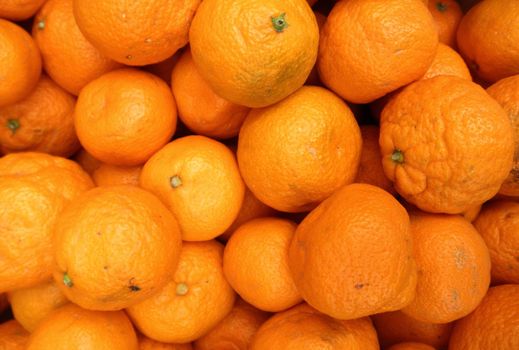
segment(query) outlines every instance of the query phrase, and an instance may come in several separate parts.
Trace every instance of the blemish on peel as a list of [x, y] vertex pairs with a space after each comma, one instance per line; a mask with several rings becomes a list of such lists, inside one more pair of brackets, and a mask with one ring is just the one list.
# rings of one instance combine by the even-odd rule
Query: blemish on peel
[[72, 280], [66, 271], [63, 275], [63, 282], [66, 286], [70, 288], [74, 285]]
[[455, 253], [455, 263], [457, 268], [460, 269], [464, 268], [466, 260], [466, 256], [464, 250], [460, 248], [458, 248]]
[[130, 285], [132, 286], [129, 286], [130, 291], [135, 292], [137, 292], [141, 290], [141, 288], [135, 285]]
[[133, 276], [129, 281], [129, 287], [128, 285], [129, 290], [133, 292], [137, 292], [141, 290], [141, 288], [137, 285], [134, 283], [135, 279]]

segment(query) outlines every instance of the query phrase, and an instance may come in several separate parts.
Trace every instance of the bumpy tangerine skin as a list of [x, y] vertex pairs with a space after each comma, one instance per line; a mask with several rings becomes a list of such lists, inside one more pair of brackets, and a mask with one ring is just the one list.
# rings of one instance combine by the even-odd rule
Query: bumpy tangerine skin
[[512, 123], [514, 134], [515, 151], [514, 154], [514, 163], [509, 175], [502, 185], [499, 193], [509, 196], [519, 196], [519, 74], [518, 74], [500, 80], [494, 84], [487, 88], [487, 93], [500, 103], [508, 115]]
[[15, 350], [25, 350], [28, 339], [30, 334], [15, 320], [11, 320], [0, 324], [0, 348], [4, 349]]
[[[436, 76], [445, 75], [450, 75], [455, 76], [472, 81], [472, 77], [468, 68], [462, 57], [453, 49], [444, 44], [439, 43], [435, 56], [431, 64], [423, 76], [419, 80], [423, 80], [432, 78]], [[370, 106], [373, 116], [380, 121], [382, 111], [389, 101], [395, 98], [402, 89], [402, 87], [392, 92], [373, 102]]]
[[219, 240], [227, 241], [233, 234], [238, 227], [250, 220], [262, 217], [275, 216], [276, 211], [265, 204], [256, 198], [252, 192], [246, 187], [242, 205], [238, 214], [236, 218], [229, 228], [219, 237]]
[[373, 315], [372, 314], [371, 318], [377, 331], [377, 333], [382, 349], [401, 342], [419, 342], [431, 345], [436, 348], [445, 348], [448, 344], [449, 339], [453, 323], [437, 324], [419, 321], [405, 314], [401, 311], [396, 311]]
[[237, 349], [248, 349], [254, 335], [262, 324], [269, 318], [270, 314], [257, 309], [243, 301], [242, 299], [238, 299], [230, 313], [216, 326], [206, 334], [194, 342], [194, 350], [214, 350]]
[[362, 125], [360, 128], [362, 136], [362, 148], [359, 167], [355, 181], [357, 183], [367, 183], [381, 188], [390, 193], [394, 194], [396, 193], [390, 180], [386, 176], [383, 170], [380, 153], [380, 150], [378, 142], [379, 134], [379, 129], [377, 126], [369, 125]]
[[180, 48], [187, 44], [189, 27], [196, 10], [201, 0], [187, 0], [183, 1], [173, 0], [136, 1], [129, 3], [125, 0], [74, 0], [74, 16], [81, 31], [85, 36], [100, 52], [116, 61], [128, 65], [140, 66], [159, 62], [171, 56]]
[[65, 204], [64, 199], [50, 192], [45, 186], [28, 180], [11, 176], [0, 176], [0, 219], [2, 223], [0, 227], [0, 232], [3, 238], [0, 242], [0, 254], [2, 258], [0, 264], [0, 292], [27, 287], [43, 282], [50, 277], [53, 262], [51, 253], [52, 245], [52, 231], [58, 216]]
[[236, 104], [226, 100], [216, 94], [201, 76], [193, 61], [191, 53], [188, 48], [182, 55], [173, 69], [171, 80], [172, 89], [178, 108], [180, 118], [188, 128], [197, 134], [215, 138], [228, 138], [237, 136], [241, 126], [250, 109], [247, 107]]
[[320, 313], [304, 303], [287, 310], [276, 314], [263, 324], [253, 338], [252, 343], [248, 349], [255, 350], [283, 349], [288, 350], [325, 350], [329, 349], [342, 350], [374, 350], [379, 349], [376, 333], [369, 318], [365, 317], [347, 321], [340, 321]]
[[133, 166], [142, 164], [169, 141], [176, 128], [177, 118], [176, 105], [172, 94], [168, 86], [159, 78], [147, 72], [127, 68], [110, 72], [91, 82], [82, 89], [77, 101], [74, 117], [75, 125], [78, 137], [84, 148], [96, 158], [107, 163], [117, 165]]
[[139, 184], [139, 177], [143, 166], [126, 167], [116, 166], [104, 163], [92, 172], [92, 177], [94, 181], [97, 186], [131, 185], [138, 186]]
[[21, 100], [27, 96], [37, 84], [41, 73], [41, 58], [37, 46], [28, 33], [16, 24], [0, 18], [0, 52], [2, 52], [2, 64], [0, 67], [0, 76], [2, 76], [2, 83], [0, 86], [0, 106], [4, 106], [12, 104]]
[[463, 16], [463, 13], [460, 6], [456, 0], [432, 0], [428, 2], [428, 7], [433, 17], [438, 30], [438, 33], [440, 42], [451, 47], [456, 47], [456, 35], [459, 24]]
[[352, 319], [382, 312], [398, 310], [409, 304], [414, 296], [417, 277], [416, 265], [412, 257], [411, 239], [408, 214], [393, 196], [377, 187], [365, 184], [352, 184], [342, 188], [323, 202], [306, 217], [298, 227], [289, 249], [289, 264], [295, 283], [304, 300], [320, 311], [338, 319]]
[[512, 283], [519, 284], [519, 203], [507, 200], [497, 200], [484, 205], [481, 212], [474, 222], [475, 226], [485, 241], [490, 253], [491, 263], [491, 273], [493, 284]]
[[[128, 313], [134, 324], [142, 333], [154, 339], [165, 342], [180, 343], [190, 342], [204, 335], [214, 327], [232, 310], [235, 299], [235, 293], [225, 278], [222, 270], [223, 246], [212, 240], [203, 242], [185, 242], [183, 245], [179, 265], [175, 272], [169, 271], [173, 276], [172, 280], [157, 294], [127, 309]], [[178, 294], [178, 284], [184, 284], [187, 288], [187, 292], [183, 295]], [[179, 325], [174, 328], [170, 325]]]
[[211, 239], [221, 234], [230, 226], [237, 216], [243, 201], [245, 186], [241, 178], [235, 158], [231, 150], [221, 143], [203, 136], [195, 135], [177, 139], [168, 144], [150, 158], [143, 167], [140, 178], [140, 186], [156, 194], [167, 206], [173, 213], [178, 220], [182, 231], [182, 240], [195, 241], [202, 241]]
[[459, 51], [475, 74], [487, 82], [492, 83], [509, 76], [519, 74], [519, 28], [519, 2], [515, 1], [491, 0], [485, 0], [478, 3], [469, 10], [462, 19], [457, 32], [457, 42]]
[[92, 180], [77, 164], [70, 160], [41, 153], [27, 152], [9, 154], [0, 159], [0, 180], [3, 184], [1, 188], [0, 205], [3, 209], [0, 214], [4, 223], [0, 229], [4, 238], [0, 243], [3, 257], [2, 262], [4, 266], [0, 268], [3, 273], [0, 286], [0, 291], [4, 291], [31, 286], [49, 279], [52, 268], [52, 256], [51, 252], [52, 242], [52, 231], [59, 214], [69, 201], [85, 191], [93, 187]]
[[466, 317], [456, 322], [449, 343], [449, 350], [483, 350], [506, 349], [515, 349], [519, 348], [519, 338], [518, 334], [519, 322], [519, 285], [510, 284], [490, 288], [487, 294], [475, 311]]
[[[71, 300], [84, 308], [96, 310], [117, 310], [127, 307], [145, 299], [160, 290], [169, 280], [169, 275], [177, 266], [181, 244], [180, 230], [174, 217], [154, 195], [134, 186], [99, 187], [87, 192], [73, 201], [61, 214], [54, 233], [54, 255], [56, 263], [53, 272], [54, 279], [65, 295]], [[67, 286], [65, 277], [71, 281]]]
[[[194, 61], [200, 73], [218, 95], [232, 102], [250, 107], [263, 107], [281, 100], [303, 85], [316, 61], [319, 37], [318, 27], [312, 10], [304, 0], [267, 0], [263, 1], [249, 0], [230, 1], [222, 0], [204, 0], [197, 11], [190, 29], [189, 40]], [[285, 25], [278, 32], [273, 23], [273, 19], [284, 14]]]
[[27, 350], [61, 350], [87, 348], [91, 349], [108, 350], [138, 350], [137, 336], [129, 319], [123, 311], [109, 312], [86, 310], [74, 304], [68, 304], [56, 310], [48, 316], [30, 336], [27, 346]]
[[46, 0], [3, 0], [0, 4], [0, 17], [14, 21], [18, 21], [27, 19], [33, 16], [38, 9]]
[[452, 48], [440, 42], [434, 59], [427, 71], [420, 79], [421, 80], [428, 79], [440, 75], [451, 75], [460, 77], [468, 80], [472, 80], [470, 72], [462, 57]]
[[[73, 124], [73, 113], [75, 105], [75, 98], [60, 87], [49, 78], [42, 74], [40, 80], [33, 91], [24, 99], [14, 104], [0, 108], [0, 150], [6, 153], [25, 151], [37, 151], [65, 157], [70, 156], [79, 149], [80, 145]], [[8, 127], [11, 120], [17, 120], [18, 126], [14, 131]]]
[[422, 2], [418, 0], [353, 0], [337, 2], [331, 12], [321, 32], [318, 62], [319, 73], [323, 83], [346, 100], [356, 103], [368, 103], [419, 78], [426, 72], [434, 57], [438, 42], [438, 36], [432, 16]]
[[297, 226], [294, 222], [284, 219], [270, 217], [251, 220], [238, 228], [227, 243], [224, 254], [223, 268], [225, 276], [235, 291], [245, 300], [254, 306], [264, 311], [277, 312], [285, 310], [299, 303], [302, 299], [295, 285], [288, 267], [287, 256], [288, 248]]
[[90, 177], [78, 164], [71, 160], [43, 153], [31, 152], [20, 152], [6, 155], [0, 159], [0, 176], [10, 176], [19, 177], [34, 182], [47, 189], [55, 195], [69, 201], [73, 199], [80, 194], [94, 187], [94, 183]]
[[47, 0], [35, 17], [32, 31], [32, 35], [41, 52], [43, 60], [43, 66], [45, 70], [53, 80], [70, 93], [77, 96], [82, 88], [88, 83], [105, 73], [114, 69], [123, 67], [120, 63], [115, 62], [102, 54], [83, 36], [76, 23], [73, 12], [73, 0]]
[[481, 301], [487, 292], [490, 282], [490, 257], [484, 241], [473, 226], [463, 217], [456, 215], [425, 214], [417, 211], [411, 215], [411, 230], [413, 238], [413, 250], [419, 273], [415, 297], [411, 303], [402, 309], [404, 313], [423, 322], [440, 323], [447, 323], [461, 318], [472, 312]]
[[28, 332], [33, 332], [41, 321], [46, 317], [54, 310], [70, 302], [60, 290], [53, 280], [50, 280], [32, 287], [14, 290], [8, 293], [9, 301], [11, 305], [12, 311], [15, 319], [19, 321]]
[[[379, 140], [385, 173], [393, 182], [398, 193], [421, 209], [428, 212], [456, 214], [480, 204], [494, 196], [511, 169], [514, 149], [511, 123], [501, 107], [478, 85], [467, 80], [451, 76], [439, 76], [416, 82], [407, 87], [387, 104], [382, 113], [380, 136]], [[403, 161], [393, 160], [397, 153], [403, 156]]]
[[248, 187], [259, 200], [278, 210], [290, 212], [310, 211], [339, 188], [354, 181], [360, 160], [362, 141], [359, 127], [350, 109], [338, 96], [324, 88], [312, 86], [304, 86], [282, 101], [266, 108], [254, 109], [250, 112], [240, 131], [237, 154], [241, 174]]

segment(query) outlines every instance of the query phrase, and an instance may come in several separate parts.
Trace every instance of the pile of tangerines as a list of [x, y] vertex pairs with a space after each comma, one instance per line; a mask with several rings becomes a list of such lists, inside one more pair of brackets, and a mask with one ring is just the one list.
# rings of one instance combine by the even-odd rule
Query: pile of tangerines
[[0, 0], [0, 314], [0, 349], [75, 350], [193, 349], [198, 350], [379, 350], [519, 350], [519, 1], [389, 0]]

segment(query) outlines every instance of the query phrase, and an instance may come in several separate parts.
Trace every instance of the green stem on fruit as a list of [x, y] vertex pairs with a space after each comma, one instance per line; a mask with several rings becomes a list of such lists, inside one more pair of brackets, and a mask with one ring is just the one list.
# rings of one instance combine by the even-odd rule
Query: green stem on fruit
[[20, 128], [20, 124], [19, 120], [15, 119], [8, 119], [6, 124], [8, 129], [10, 129], [13, 135], [14, 135], [19, 128]]
[[444, 3], [440, 1], [439, 0], [436, 4], [436, 8], [441, 12], [445, 12], [447, 9], [447, 4]]
[[66, 286], [70, 288], [71, 287], [74, 285], [72, 280], [66, 271], [63, 276], [63, 282]]
[[173, 188], [177, 188], [181, 186], [182, 185], [182, 181], [180, 177], [177, 175], [175, 175], [170, 178], [170, 183]]
[[279, 33], [282, 32], [283, 32], [284, 29], [288, 27], [288, 24], [285, 18], [286, 13], [281, 13], [280, 15], [275, 17], [271, 17], [273, 27], [275, 31]]
[[391, 155], [391, 160], [396, 163], [401, 164], [405, 163], [404, 162], [404, 155], [402, 151], [397, 149], [395, 149]]
[[189, 290], [189, 287], [184, 283], [178, 283], [176, 286], [176, 295], [181, 296], [183, 296], [187, 294]]

